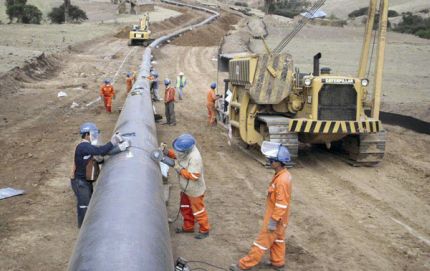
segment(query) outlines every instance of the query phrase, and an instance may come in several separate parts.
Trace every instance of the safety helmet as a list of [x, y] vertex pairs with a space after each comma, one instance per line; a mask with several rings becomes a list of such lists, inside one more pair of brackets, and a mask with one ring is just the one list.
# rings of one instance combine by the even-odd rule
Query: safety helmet
[[166, 78], [165, 80], [164, 78], [164, 85], [167, 86], [171, 83], [170, 79]]
[[152, 72], [151, 70], [151, 75], [155, 77], [156, 78], [158, 78], [159, 74], [158, 76], [158, 71], [157, 73], [154, 69]]
[[217, 85], [214, 81], [212, 84], [211, 82], [210, 88], [212, 89], [216, 89]]
[[184, 76], [184, 74], [185, 73], [181, 72], [180, 71], [179, 76]]
[[194, 146], [196, 143], [196, 141], [194, 137], [190, 134], [183, 134], [178, 137], [172, 142], [173, 149], [178, 152], [187, 152], [191, 150]]
[[132, 72], [127, 72], [127, 77], [131, 77], [132, 76]]
[[261, 146], [261, 150], [262, 154], [266, 156], [269, 160], [270, 161], [276, 161], [285, 164], [291, 161], [291, 156], [286, 146], [283, 145], [279, 143], [267, 141], [263, 141], [262, 145]]
[[110, 79], [104, 79], [104, 83], [107, 84], [111, 83], [110, 82]]
[[82, 135], [86, 133], [89, 133], [90, 135], [90, 139], [91, 143], [95, 145], [97, 142], [100, 131], [94, 123], [90, 122], [84, 122], [80, 127], [80, 134]]

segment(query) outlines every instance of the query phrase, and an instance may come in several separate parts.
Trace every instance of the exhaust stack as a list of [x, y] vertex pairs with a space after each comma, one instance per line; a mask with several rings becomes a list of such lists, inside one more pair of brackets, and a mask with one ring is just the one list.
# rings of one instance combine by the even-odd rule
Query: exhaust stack
[[313, 61], [313, 76], [319, 76], [320, 74], [320, 59], [322, 56], [322, 54], [320, 52], [314, 56]]

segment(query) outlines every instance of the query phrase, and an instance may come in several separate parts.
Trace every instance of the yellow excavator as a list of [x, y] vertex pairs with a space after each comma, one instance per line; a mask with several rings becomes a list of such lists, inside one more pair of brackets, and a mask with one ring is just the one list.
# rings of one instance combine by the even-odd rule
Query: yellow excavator
[[129, 46], [140, 45], [147, 46], [154, 40], [150, 38], [151, 32], [149, 29], [149, 14], [145, 13], [143, 17], [140, 21], [140, 25], [133, 25], [131, 30], [129, 33], [129, 40], [128, 44]]
[[[248, 145], [262, 144], [265, 140], [282, 143], [288, 148], [293, 158], [297, 157], [299, 142], [314, 144], [324, 144], [329, 148], [333, 145], [342, 150], [351, 164], [358, 166], [367, 165], [375, 165], [383, 159], [385, 148], [385, 132], [379, 118], [385, 45], [388, 16], [388, 0], [380, 0], [379, 17], [379, 24], [376, 35], [377, 49], [373, 96], [369, 97], [367, 72], [370, 61], [369, 52], [371, 47], [373, 27], [376, 15], [377, 0], [370, 0], [369, 9], [360, 62], [357, 76], [351, 76], [332, 74], [330, 68], [319, 68], [320, 52], [314, 56], [314, 67], [312, 73], [301, 73], [298, 68], [294, 69], [292, 57], [287, 53], [280, 52], [306, 22], [306, 18], [302, 20], [292, 33], [284, 38], [272, 52], [264, 42], [268, 52], [260, 55], [255, 54], [234, 58], [229, 61], [229, 71], [228, 88], [233, 92], [229, 106], [229, 122], [234, 136], [238, 137]], [[313, 14], [323, 5], [325, 1], [318, 1], [308, 13]]]

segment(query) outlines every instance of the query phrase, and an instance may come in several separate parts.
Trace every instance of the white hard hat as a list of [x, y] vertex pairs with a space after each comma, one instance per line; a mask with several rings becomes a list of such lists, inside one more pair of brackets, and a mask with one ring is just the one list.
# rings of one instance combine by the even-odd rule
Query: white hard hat
[[183, 76], [184, 74], [185, 73], [181, 72], [180, 71], [179, 76]]

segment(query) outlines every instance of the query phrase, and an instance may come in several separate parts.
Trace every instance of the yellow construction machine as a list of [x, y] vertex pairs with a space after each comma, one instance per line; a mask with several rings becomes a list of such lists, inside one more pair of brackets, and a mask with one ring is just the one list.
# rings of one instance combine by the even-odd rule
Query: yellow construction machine
[[[358, 76], [333, 75], [328, 68], [319, 68], [320, 53], [314, 56], [314, 66], [313, 73], [300, 73], [299, 69], [294, 69], [292, 58], [288, 53], [280, 53], [292, 37], [288, 35], [272, 52], [265, 43], [268, 54], [242, 56], [229, 60], [229, 71], [228, 88], [233, 92], [229, 107], [229, 121], [233, 134], [249, 145], [260, 144], [265, 140], [277, 142], [287, 146], [293, 158], [298, 156], [298, 143], [324, 144], [328, 147], [336, 144], [354, 165], [374, 165], [383, 159], [385, 148], [385, 132], [379, 119], [380, 103], [387, 22], [388, 0], [380, 0], [379, 21], [377, 32], [377, 50], [373, 97], [368, 97], [369, 79], [365, 76], [369, 65], [369, 50], [371, 46], [374, 20], [376, 16], [377, 0], [371, 0], [359, 67]], [[313, 8], [314, 13], [325, 1], [319, 1]], [[298, 32], [296, 27], [293, 34]]]
[[128, 44], [129, 46], [140, 45], [147, 46], [151, 43], [153, 39], [150, 38], [151, 32], [149, 29], [149, 14], [145, 13], [143, 17], [140, 21], [140, 25], [133, 25], [131, 30], [129, 34], [129, 40]]

